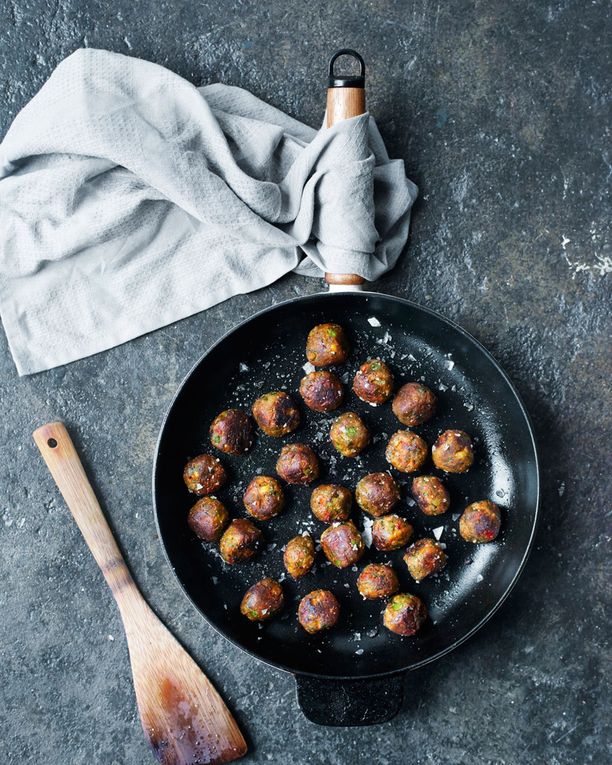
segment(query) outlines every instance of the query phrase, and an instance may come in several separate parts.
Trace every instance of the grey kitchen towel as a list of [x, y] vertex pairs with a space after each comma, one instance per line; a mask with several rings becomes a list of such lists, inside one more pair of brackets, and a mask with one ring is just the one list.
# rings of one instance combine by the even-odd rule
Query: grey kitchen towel
[[406, 176], [402, 160], [390, 160], [373, 120], [367, 114], [316, 131], [239, 88], [218, 84], [197, 88], [160, 65], [106, 51], [89, 49], [76, 51], [59, 65], [37, 95], [18, 114], [0, 145], [0, 313], [19, 374], [34, 373], [99, 352], [202, 310], [228, 298], [267, 285], [291, 270], [316, 277], [323, 271], [357, 273], [372, 281], [394, 265], [407, 240], [411, 206], [418, 190]]

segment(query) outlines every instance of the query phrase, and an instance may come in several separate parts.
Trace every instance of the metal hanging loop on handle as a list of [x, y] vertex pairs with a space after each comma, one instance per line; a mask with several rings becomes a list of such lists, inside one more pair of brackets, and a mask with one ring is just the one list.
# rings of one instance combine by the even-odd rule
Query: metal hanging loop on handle
[[[329, 74], [328, 87], [347, 87], [364, 88], [365, 84], [365, 63], [360, 54], [353, 50], [348, 48], [344, 48], [337, 51], [331, 58], [329, 64]], [[342, 56], [349, 56], [358, 61], [360, 69], [359, 75], [337, 75], [334, 71], [334, 63]]]

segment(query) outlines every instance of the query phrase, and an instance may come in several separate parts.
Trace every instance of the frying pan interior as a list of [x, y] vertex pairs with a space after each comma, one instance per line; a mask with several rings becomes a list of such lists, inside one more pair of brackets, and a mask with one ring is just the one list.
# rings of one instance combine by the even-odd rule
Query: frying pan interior
[[[187, 377], [170, 408], [159, 439], [154, 475], [154, 491], [158, 528], [168, 559], [189, 598], [210, 622], [228, 638], [265, 661], [293, 672], [340, 678], [366, 677], [413, 668], [449, 651], [481, 625], [505, 597], [520, 572], [530, 546], [536, 520], [538, 500], [537, 459], [529, 422], [513, 387], [488, 353], [471, 337], [435, 313], [400, 299], [367, 292], [311, 296], [272, 307], [241, 324], [207, 352]], [[182, 468], [188, 459], [210, 448], [207, 431], [214, 415], [231, 406], [248, 408], [265, 391], [283, 389], [295, 394], [304, 371], [304, 345], [309, 328], [325, 320], [341, 323], [351, 336], [353, 350], [349, 361], [335, 370], [346, 384], [347, 395], [344, 407], [328, 416], [303, 409], [303, 427], [283, 440], [258, 434], [253, 450], [245, 457], [221, 457], [232, 478], [228, 487], [218, 493], [235, 517], [246, 515], [240, 498], [254, 474], [272, 474], [282, 444], [295, 440], [311, 444], [322, 461], [322, 481], [354, 486], [363, 474], [388, 468], [383, 456], [387, 438], [400, 427], [389, 406], [372, 407], [356, 399], [349, 386], [357, 367], [368, 357], [381, 357], [392, 367], [398, 383], [421, 379], [439, 395], [439, 411], [431, 421], [417, 431], [431, 444], [442, 429], [462, 428], [477, 440], [477, 461], [469, 474], [446, 477], [452, 500], [451, 510], [442, 516], [427, 518], [414, 506], [407, 488], [411, 477], [396, 473], [403, 490], [399, 511], [415, 526], [415, 538], [437, 532], [450, 560], [443, 574], [415, 585], [401, 560], [402, 552], [382, 553], [370, 548], [358, 568], [368, 561], [393, 563], [403, 590], [418, 594], [426, 603], [432, 620], [416, 638], [399, 638], [381, 626], [382, 601], [364, 602], [355, 589], [357, 570], [336, 570], [319, 553], [317, 568], [297, 582], [283, 580], [287, 604], [282, 616], [265, 625], [251, 624], [239, 614], [239, 603], [246, 588], [265, 576], [283, 577], [282, 547], [292, 537], [307, 530], [317, 541], [324, 528], [309, 512], [310, 487], [287, 487], [287, 508], [280, 517], [261, 525], [268, 545], [256, 561], [234, 566], [225, 565], [214, 546], [199, 543], [186, 526], [186, 516], [194, 500], [182, 483]], [[468, 502], [490, 498], [503, 508], [503, 531], [494, 543], [478, 546], [466, 543], [457, 534], [457, 517]], [[334, 591], [342, 606], [341, 624], [329, 632], [310, 637], [299, 627], [295, 614], [300, 597], [319, 586]], [[373, 432], [373, 444], [356, 460], [336, 454], [328, 439], [329, 424], [339, 412], [351, 409], [361, 414]], [[362, 529], [363, 514], [356, 508], [352, 516]], [[438, 472], [428, 463], [426, 472]]]

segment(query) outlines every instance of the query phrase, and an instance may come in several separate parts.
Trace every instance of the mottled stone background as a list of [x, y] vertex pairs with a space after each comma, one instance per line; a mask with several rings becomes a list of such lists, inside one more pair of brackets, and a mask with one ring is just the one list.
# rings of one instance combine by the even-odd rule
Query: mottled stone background
[[51, 418], [62, 418], [71, 426], [134, 573], [155, 608], [221, 687], [251, 739], [249, 762], [350, 764], [391, 763], [553, 763], [609, 763], [609, 710], [605, 678], [609, 634], [610, 450], [610, 298], [609, 183], [612, 172], [609, 135], [610, 9], [606, 2], [407, 1], [199, 2], [192, 0], [5, 0], [0, 7], [0, 133], [66, 55], [82, 45], [106, 48], [165, 64], [195, 83], [220, 81], [243, 86], [302, 120], [318, 125], [323, 115], [325, 61], [337, 47], [351, 45], [363, 53], [369, 68], [369, 102], [393, 156], [403, 157], [420, 190], [409, 248], [399, 266], [376, 287], [428, 305], [458, 322], [489, 347], [515, 381], [534, 420], [543, 462], [543, 518], [529, 568], [504, 608], [480, 634], [450, 656], [407, 680], [405, 706], [394, 722], [368, 729], [322, 729], [307, 722], [297, 709], [292, 678], [254, 662], [213, 632], [186, 601], [162, 556], [153, 524], [150, 495], [151, 454], [162, 415], [178, 383], [204, 348], [235, 323], [271, 303], [319, 289], [320, 284], [295, 276], [98, 356], [28, 379], [17, 378], [4, 337], [0, 332], [2, 442], [0, 456], [0, 762], [57, 765], [132, 765], [151, 761], [137, 722], [124, 639], [114, 603], [31, 442], [31, 430]]

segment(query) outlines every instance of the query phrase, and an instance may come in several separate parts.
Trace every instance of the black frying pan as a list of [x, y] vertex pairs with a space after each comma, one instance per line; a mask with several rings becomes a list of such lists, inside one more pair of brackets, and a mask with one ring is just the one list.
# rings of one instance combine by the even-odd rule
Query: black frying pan
[[[434, 312], [402, 299], [364, 291], [307, 296], [268, 308], [233, 329], [204, 354], [180, 386], [163, 423], [155, 457], [153, 487], [156, 521], [164, 551], [184, 591], [203, 616], [224, 636], [259, 659], [296, 675], [299, 703], [311, 721], [334, 725], [372, 724], [392, 718], [402, 702], [402, 674], [442, 657], [475, 633], [501, 605], [519, 577], [531, 547], [538, 515], [539, 481], [536, 448], [529, 419], [514, 387], [489, 353], [469, 334]], [[207, 431], [214, 416], [230, 406], [247, 407], [264, 391], [285, 389], [296, 394], [302, 376], [306, 335], [317, 322], [339, 322], [349, 332], [353, 349], [350, 361], [336, 370], [348, 385], [344, 410], [356, 410], [374, 431], [374, 443], [357, 459], [342, 458], [329, 443], [328, 432], [333, 416], [303, 410], [303, 427], [286, 439], [273, 439], [259, 433], [254, 447], [246, 457], [221, 457], [231, 476], [230, 485], [218, 493], [236, 515], [246, 515], [240, 498], [255, 473], [272, 474], [282, 443], [301, 440], [312, 445], [323, 463], [321, 481], [354, 486], [361, 475], [386, 468], [384, 450], [387, 437], [401, 427], [388, 405], [372, 408], [350, 393], [350, 383], [359, 364], [370, 356], [380, 356], [392, 367], [398, 383], [421, 379], [439, 394], [439, 410], [435, 418], [417, 431], [431, 444], [442, 430], [456, 426], [476, 438], [478, 458], [469, 473], [445, 477], [453, 500], [449, 513], [428, 519], [415, 508], [406, 487], [412, 476], [396, 475], [404, 490], [400, 511], [415, 525], [416, 536], [440, 534], [450, 560], [442, 574], [415, 585], [401, 560], [402, 552], [381, 553], [371, 548], [362, 561], [392, 561], [404, 590], [420, 595], [427, 605], [431, 620], [415, 638], [399, 638], [381, 626], [382, 602], [364, 602], [355, 590], [356, 570], [338, 570], [320, 560], [315, 570], [297, 582], [284, 580], [287, 606], [282, 616], [262, 626], [248, 622], [238, 611], [243, 592], [263, 576], [283, 576], [282, 547], [293, 535], [308, 530], [316, 540], [325, 527], [310, 515], [308, 487], [287, 487], [288, 507], [280, 517], [262, 525], [268, 546], [255, 561], [235, 566], [225, 565], [214, 546], [201, 544], [187, 528], [186, 516], [194, 500], [182, 483], [182, 468], [188, 459], [211, 448]], [[503, 529], [496, 542], [478, 546], [464, 542], [457, 534], [457, 517], [468, 502], [487, 498], [494, 500], [503, 510]], [[330, 632], [309, 637], [298, 624], [295, 613], [300, 597], [318, 587], [332, 589], [342, 604], [342, 622]], [[358, 526], [363, 527], [363, 513], [353, 512]]]

